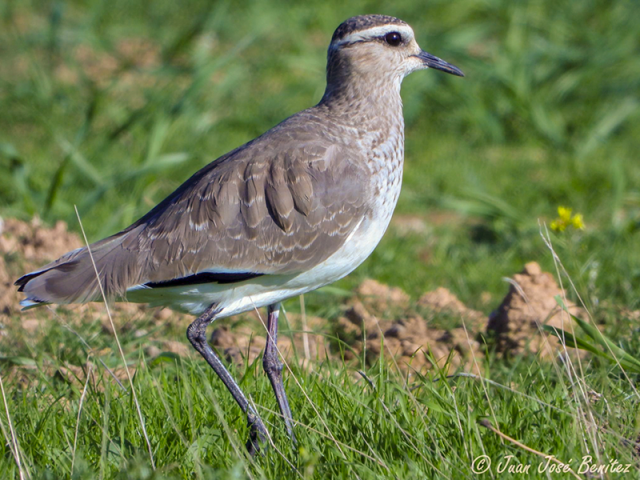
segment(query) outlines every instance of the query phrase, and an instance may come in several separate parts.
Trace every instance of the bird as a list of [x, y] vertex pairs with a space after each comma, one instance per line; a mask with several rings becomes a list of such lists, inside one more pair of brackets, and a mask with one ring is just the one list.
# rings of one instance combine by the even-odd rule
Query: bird
[[48, 265], [20, 277], [14, 284], [27, 296], [20, 303], [26, 309], [47, 304], [75, 304], [101, 300], [134, 302], [166, 307], [197, 317], [187, 328], [187, 339], [223, 382], [247, 418], [250, 433], [246, 446], [251, 456], [266, 446], [268, 433], [262, 419], [206, 339], [206, 329], [214, 320], [267, 306], [267, 338], [262, 365], [271, 384], [289, 437], [295, 443], [294, 422], [282, 379], [282, 364], [278, 358], [277, 341], [278, 317], [282, 301], [322, 287], [348, 275], [372, 253], [388, 227], [401, 190], [404, 156], [404, 119], [400, 92], [402, 80], [412, 72], [430, 68], [463, 77], [462, 70], [420, 49], [411, 26], [398, 18], [377, 14], [351, 17], [340, 24], [333, 34], [327, 53], [326, 89], [318, 104], [289, 117], [267, 132], [204, 166], [140, 219], [119, 233], [68, 253]]

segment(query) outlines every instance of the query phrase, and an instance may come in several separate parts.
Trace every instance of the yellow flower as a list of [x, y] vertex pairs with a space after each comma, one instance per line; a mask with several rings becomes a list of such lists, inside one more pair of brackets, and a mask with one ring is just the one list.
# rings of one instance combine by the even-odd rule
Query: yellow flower
[[551, 229], [555, 231], [564, 232], [568, 227], [572, 227], [580, 230], [584, 230], [585, 226], [582, 214], [576, 214], [572, 216], [572, 209], [567, 207], [559, 206], [558, 209], [558, 218], [551, 222]]
[[578, 229], [583, 230], [585, 229], [585, 225], [584, 223], [582, 214], [575, 214], [571, 220], [571, 222], [574, 228]]
[[559, 208], [558, 206], [558, 213], [560, 220], [567, 223], [570, 222], [571, 218], [572, 209], [570, 208], [560, 206]]

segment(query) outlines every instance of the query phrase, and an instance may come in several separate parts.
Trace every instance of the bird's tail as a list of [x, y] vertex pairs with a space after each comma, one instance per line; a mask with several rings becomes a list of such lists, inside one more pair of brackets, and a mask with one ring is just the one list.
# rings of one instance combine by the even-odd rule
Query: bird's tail
[[67, 253], [55, 261], [38, 270], [24, 275], [15, 282], [21, 292], [26, 293], [26, 298], [20, 302], [25, 309], [45, 304], [53, 303], [57, 304], [84, 303], [101, 299], [100, 284], [109, 299], [124, 295], [128, 287], [134, 285], [141, 272], [136, 253], [137, 249], [131, 243], [136, 236], [134, 231], [123, 232], [90, 245]]

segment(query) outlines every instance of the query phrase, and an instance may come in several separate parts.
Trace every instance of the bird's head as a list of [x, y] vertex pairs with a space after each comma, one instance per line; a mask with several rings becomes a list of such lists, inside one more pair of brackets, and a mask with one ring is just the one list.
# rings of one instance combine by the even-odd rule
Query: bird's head
[[464, 76], [460, 69], [422, 50], [416, 41], [413, 29], [405, 22], [394, 17], [379, 15], [365, 15], [350, 18], [341, 24], [334, 33], [328, 50], [327, 79], [328, 83], [337, 82], [352, 82], [362, 80], [381, 82], [390, 81], [399, 85], [404, 77], [417, 70], [432, 68], [458, 76]]

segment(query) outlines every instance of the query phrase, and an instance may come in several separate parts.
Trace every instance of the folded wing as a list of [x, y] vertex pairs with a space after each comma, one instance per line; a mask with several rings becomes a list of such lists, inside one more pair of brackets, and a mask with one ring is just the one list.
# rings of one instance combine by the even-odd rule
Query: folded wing
[[325, 260], [336, 252], [369, 211], [364, 199], [369, 198], [366, 167], [348, 148], [320, 141], [315, 133], [302, 122], [296, 131], [285, 121], [266, 134], [204, 167], [150, 212], [124, 231], [90, 246], [93, 262], [86, 248], [70, 252], [42, 269], [23, 276], [15, 283], [28, 295], [24, 304], [87, 302], [98, 299], [100, 294], [93, 261], [107, 297], [122, 297], [129, 288], [141, 286], [153, 288], [191, 282], [231, 283], [249, 281], [257, 276], [276, 274], [293, 274], [305, 271]]

